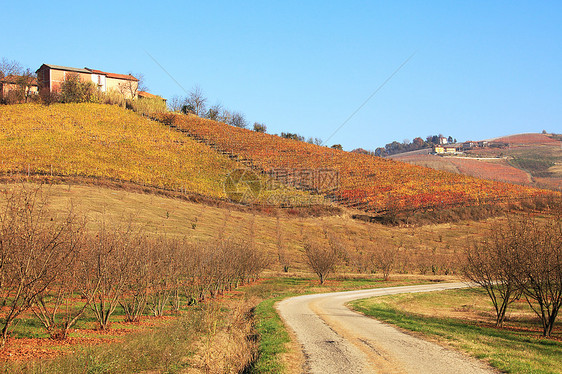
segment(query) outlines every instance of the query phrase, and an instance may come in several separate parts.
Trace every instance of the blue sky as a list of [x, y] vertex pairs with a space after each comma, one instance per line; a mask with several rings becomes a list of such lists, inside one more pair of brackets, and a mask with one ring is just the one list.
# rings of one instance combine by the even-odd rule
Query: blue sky
[[389, 142], [440, 133], [462, 140], [475, 140], [522, 132], [562, 132], [562, 1], [271, 1], [193, 1], [163, 1], [129, 3], [113, 1], [82, 2], [10, 1], [1, 5], [3, 16], [0, 57], [17, 60], [34, 70], [44, 63], [78, 67], [89, 67], [117, 73], [143, 72], [150, 92], [169, 98], [186, 94], [146, 53], [151, 55], [188, 91], [196, 85], [200, 85], [211, 104], [218, 103], [244, 113], [249, 121], [265, 122], [270, 133], [291, 132], [325, 139], [337, 128], [414, 52], [413, 57], [327, 144], [341, 143], [347, 151], [357, 147], [372, 149]]

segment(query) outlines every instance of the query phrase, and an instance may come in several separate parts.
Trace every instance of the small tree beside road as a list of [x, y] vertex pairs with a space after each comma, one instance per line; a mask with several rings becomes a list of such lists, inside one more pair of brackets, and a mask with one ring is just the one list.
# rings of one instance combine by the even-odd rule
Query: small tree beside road
[[330, 246], [324, 246], [320, 244], [311, 242], [305, 242], [304, 247], [307, 262], [311, 269], [316, 273], [320, 280], [320, 284], [322, 285], [330, 274], [335, 272], [340, 257], [336, 250], [335, 250]]
[[558, 218], [537, 218], [528, 217], [509, 220], [504, 226], [494, 226], [491, 233], [482, 245], [473, 245], [467, 249], [467, 265], [465, 269], [466, 278], [482, 286], [488, 294], [496, 311], [496, 326], [502, 326], [508, 305], [521, 295], [525, 297], [529, 305], [538, 317], [542, 326], [543, 336], [549, 337], [562, 304], [562, 226], [562, 221]]
[[501, 327], [505, 319], [506, 312], [509, 305], [520, 297], [521, 294], [511, 275], [510, 266], [508, 259], [511, 257], [509, 253], [511, 251], [509, 237], [500, 228], [496, 227], [493, 232], [490, 238], [482, 244], [473, 243], [467, 247], [466, 251], [467, 263], [464, 269], [464, 274], [467, 279], [482, 287], [488, 295], [494, 307], [496, 314], [496, 326]]

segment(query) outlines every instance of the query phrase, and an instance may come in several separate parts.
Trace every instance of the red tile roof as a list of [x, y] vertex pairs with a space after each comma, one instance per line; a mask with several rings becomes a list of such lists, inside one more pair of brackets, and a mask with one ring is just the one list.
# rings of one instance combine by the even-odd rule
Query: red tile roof
[[98, 70], [86, 68], [88, 70], [95, 74], [105, 75], [105, 76], [109, 78], [120, 79], [136, 81], [138, 81], [138, 79], [131, 75], [127, 75], [111, 73], [106, 72]]
[[61, 66], [48, 64], [44, 64], [36, 71], [38, 71], [44, 66], [45, 66], [51, 69], [61, 70], [66, 71], [70, 71], [82, 73], [87, 73], [85, 74], [91, 73], [104, 75], [109, 78], [128, 80], [134, 81], [138, 81], [138, 79], [131, 75], [118, 74], [106, 72], [99, 70], [92, 69], [88, 68], [83, 69]]

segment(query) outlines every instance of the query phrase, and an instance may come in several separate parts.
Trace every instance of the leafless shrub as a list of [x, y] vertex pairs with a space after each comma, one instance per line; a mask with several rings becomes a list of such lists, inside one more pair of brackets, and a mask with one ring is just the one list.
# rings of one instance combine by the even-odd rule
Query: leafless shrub
[[53, 339], [66, 339], [69, 331], [83, 315], [91, 303], [92, 299], [82, 299], [78, 301], [73, 297], [81, 291], [80, 282], [83, 273], [87, 270], [83, 267], [84, 245], [82, 241], [77, 258], [67, 269], [63, 269], [55, 283], [43, 292], [38, 294], [34, 299], [31, 309], [33, 313], [36, 316]]
[[151, 249], [145, 255], [147, 262], [151, 264], [151, 270], [149, 275], [150, 283], [150, 290], [148, 298], [148, 305], [151, 312], [154, 316], [163, 316], [165, 307], [167, 306], [173, 293], [173, 280], [174, 276], [179, 276], [179, 274], [173, 272], [175, 263], [179, 260], [176, 255], [177, 242], [170, 239], [162, 238], [156, 243], [152, 243]]
[[52, 104], [60, 102], [60, 93], [56, 91], [52, 91], [47, 87], [48, 88], [44, 88], [40, 89], [39, 94], [40, 102], [44, 105], [48, 106]]
[[338, 265], [340, 258], [339, 254], [330, 246], [323, 245], [316, 242], [312, 242], [307, 240], [304, 244], [304, 248], [307, 262], [311, 269], [316, 273], [320, 280], [320, 284], [324, 284], [324, 282], [329, 275], [330, 274], [336, 271], [336, 266]]
[[464, 269], [464, 276], [469, 280], [484, 288], [490, 299], [494, 307], [496, 314], [496, 326], [501, 327], [505, 319], [506, 310], [511, 303], [520, 297], [520, 292], [515, 282], [510, 270], [511, 266], [510, 261], [513, 257], [510, 243], [512, 235], [496, 227], [493, 231], [490, 238], [481, 244], [473, 243], [468, 246], [466, 250], [466, 256], [467, 262]]
[[391, 273], [396, 263], [397, 256], [401, 247], [380, 239], [375, 243], [375, 244], [374, 262], [377, 268], [382, 272], [384, 281], [388, 281]]
[[150, 253], [154, 250], [153, 241], [140, 235], [135, 242], [134, 245], [130, 246], [128, 255], [130, 258], [129, 266], [122, 270], [126, 271], [125, 278], [125, 282], [122, 296], [117, 300], [125, 312], [125, 321], [130, 322], [137, 322], [144, 313], [146, 309], [152, 271], [152, 262], [146, 260], [150, 257]]
[[543, 223], [534, 218], [528, 218], [521, 220], [511, 220], [505, 230], [499, 232], [508, 238], [511, 271], [511, 275], [530, 305], [541, 321], [544, 336], [550, 336], [557, 316], [562, 304], [562, 240], [562, 221], [558, 219], [548, 219]]
[[162, 235], [149, 237], [134, 229], [132, 222], [122, 227], [115, 227], [103, 222], [99, 231], [85, 234], [83, 221], [69, 211], [63, 218], [49, 214], [41, 190], [24, 189], [5, 191], [0, 197], [0, 302], [4, 307], [2, 311], [2, 338], [5, 342], [10, 327], [20, 314], [29, 309], [53, 338], [66, 338], [69, 330], [83, 315], [87, 309], [91, 310], [101, 329], [109, 329], [109, 322], [118, 305], [122, 305], [126, 321], [138, 321], [148, 309], [154, 316], [162, 316], [169, 305], [173, 313], [178, 313], [185, 298], [188, 306], [196, 301], [215, 296], [247, 282], [256, 280], [259, 274], [268, 264], [268, 258], [255, 244], [255, 219], [250, 222], [250, 233], [244, 238], [222, 238], [215, 241], [191, 243]]
[[128, 277], [133, 259], [129, 255], [132, 247], [135, 242], [132, 238], [133, 234], [131, 225], [124, 228], [108, 228], [106, 223], [103, 223], [95, 238], [91, 242], [91, 247], [87, 249], [89, 256], [85, 256], [85, 266], [87, 270], [82, 285], [82, 293], [84, 298], [93, 301], [90, 305], [101, 330], [109, 328], [110, 318], [113, 314], [126, 288]]
[[2, 321], [1, 342], [3, 347], [10, 328], [15, 319], [37, 301], [44, 297], [50, 286], [63, 280], [63, 276], [75, 261], [84, 224], [70, 210], [60, 219], [47, 210], [46, 193], [40, 188], [22, 187], [4, 191], [1, 198], [2, 206], [0, 212], [0, 303], [5, 306]]

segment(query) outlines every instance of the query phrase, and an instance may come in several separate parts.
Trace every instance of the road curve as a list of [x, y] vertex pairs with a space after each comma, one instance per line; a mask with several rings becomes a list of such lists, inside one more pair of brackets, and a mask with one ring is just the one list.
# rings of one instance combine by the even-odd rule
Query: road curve
[[426, 292], [467, 287], [465, 283], [444, 283], [427, 285], [396, 287], [354, 291], [306, 295], [286, 299], [277, 304], [277, 310], [287, 326], [292, 329], [302, 347], [305, 358], [304, 373], [411, 373], [448, 374], [494, 373], [495, 371], [485, 364], [458, 352], [446, 349], [434, 343], [426, 341], [403, 332], [391, 326], [350, 310], [344, 305], [353, 300], [377, 296], [404, 293]]

